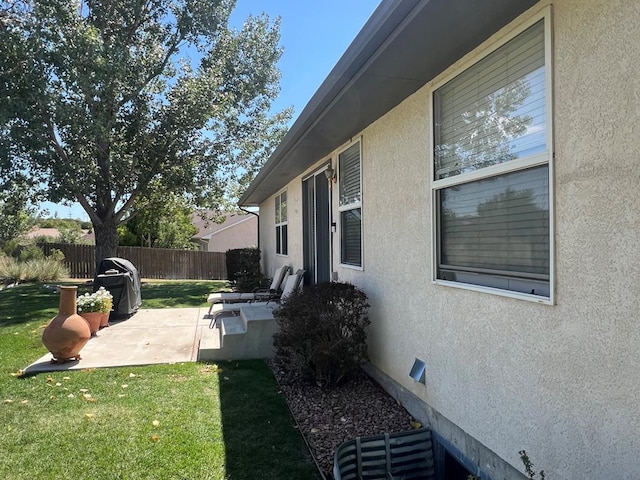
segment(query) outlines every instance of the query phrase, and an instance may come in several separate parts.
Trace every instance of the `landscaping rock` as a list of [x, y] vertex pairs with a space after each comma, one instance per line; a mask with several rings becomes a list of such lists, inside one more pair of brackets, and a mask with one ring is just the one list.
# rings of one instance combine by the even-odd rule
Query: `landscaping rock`
[[366, 436], [410, 430], [412, 418], [402, 406], [361, 370], [343, 385], [330, 390], [325, 390], [311, 383], [303, 383], [294, 380], [274, 362], [270, 364], [282, 392], [296, 421], [310, 448], [312, 454], [328, 479], [333, 467], [333, 455], [336, 448], [344, 442], [359, 436]]

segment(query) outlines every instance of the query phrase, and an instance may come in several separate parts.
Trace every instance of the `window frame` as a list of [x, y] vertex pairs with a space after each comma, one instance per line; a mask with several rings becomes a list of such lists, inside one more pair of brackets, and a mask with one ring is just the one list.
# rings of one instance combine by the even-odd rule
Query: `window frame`
[[[553, 104], [553, 47], [551, 6], [546, 6], [516, 26], [511, 27], [510, 31], [490, 45], [482, 45], [458, 66], [433, 82], [430, 94], [430, 177], [431, 214], [432, 262], [431, 275], [433, 284], [486, 293], [549, 305], [555, 305], [555, 224], [554, 167], [553, 119], [554, 115]], [[435, 136], [436, 114], [434, 104], [436, 91], [458, 75], [464, 72], [504, 45], [508, 43], [529, 28], [540, 21], [544, 21], [545, 95], [546, 121], [546, 140], [547, 148], [545, 152], [483, 168], [474, 171], [436, 180], [435, 159], [436, 135]], [[549, 297], [456, 281], [443, 280], [438, 278], [440, 247], [439, 217], [440, 213], [439, 191], [452, 186], [464, 184], [513, 172], [525, 170], [544, 165], [548, 166], [549, 230]]]
[[[362, 136], [348, 143], [344, 148], [339, 150], [336, 156], [336, 162], [338, 178], [338, 207], [340, 252], [339, 261], [340, 268], [341, 267], [362, 271], [364, 267], [363, 211], [362, 206], [363, 191], [362, 158], [363, 147]], [[358, 143], [358, 169], [360, 189], [359, 200], [341, 206], [340, 200], [340, 182], [342, 182], [342, 174], [340, 166], [340, 156], [345, 152]], [[342, 213], [358, 209], [360, 210], [360, 264], [356, 265], [351, 263], [344, 263], [343, 258], [344, 251], [342, 239], [343, 230], [342, 223]]]
[[[287, 190], [285, 189], [274, 196], [274, 222], [276, 239], [275, 246], [275, 252], [277, 256], [288, 256], [288, 215], [286, 207], [288, 199]], [[278, 223], [278, 209], [282, 204], [282, 196], [285, 195], [285, 219], [283, 222], [281, 217]], [[282, 212], [280, 209], [280, 215], [282, 218]], [[281, 248], [285, 244], [286, 249]]]

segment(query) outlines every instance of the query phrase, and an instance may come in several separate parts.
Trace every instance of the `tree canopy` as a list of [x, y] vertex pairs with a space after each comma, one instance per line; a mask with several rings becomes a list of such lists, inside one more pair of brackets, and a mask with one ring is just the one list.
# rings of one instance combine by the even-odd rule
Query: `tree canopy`
[[191, 240], [198, 230], [193, 223], [192, 210], [182, 197], [170, 194], [162, 197], [151, 197], [135, 205], [134, 210], [137, 214], [124, 224], [118, 227], [119, 245], [142, 246], [156, 248], [185, 249], [194, 249], [198, 246]]
[[31, 180], [31, 192], [54, 202], [78, 201], [87, 213], [96, 233], [96, 261], [115, 253], [117, 242], [116, 226], [137, 213], [133, 207], [159, 195], [179, 195], [190, 205], [217, 210], [251, 179], [284, 134], [291, 110], [270, 114], [271, 102], [278, 93], [279, 21], [264, 16], [249, 17], [239, 30], [228, 26], [235, 0], [21, 0], [5, 0], [0, 7], [0, 96], [0, 171], [4, 176], [24, 175]]

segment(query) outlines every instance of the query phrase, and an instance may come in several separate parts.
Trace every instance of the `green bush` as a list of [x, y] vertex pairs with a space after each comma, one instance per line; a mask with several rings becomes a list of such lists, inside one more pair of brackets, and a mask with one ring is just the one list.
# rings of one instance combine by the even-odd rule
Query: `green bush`
[[2, 252], [6, 255], [16, 257], [19, 255], [20, 249], [20, 243], [19, 239], [13, 239], [4, 243], [2, 247]]
[[227, 277], [230, 282], [235, 283], [236, 289], [243, 292], [249, 292], [256, 288], [264, 285], [265, 278], [261, 271], [260, 260], [260, 250], [256, 248], [245, 248], [241, 249], [234, 249], [226, 251]]
[[30, 260], [40, 260], [45, 258], [43, 250], [35, 244], [30, 244], [23, 247], [20, 252], [18, 259], [22, 262], [26, 262]]
[[55, 281], [70, 275], [67, 269], [58, 259], [50, 258], [32, 259], [25, 262], [16, 260], [10, 257], [2, 257], [0, 260], [0, 282], [5, 283], [13, 283], [39, 281]]
[[0, 257], [0, 283], [9, 284], [18, 282], [22, 280], [24, 268], [23, 264], [19, 263], [12, 257]]
[[366, 294], [353, 285], [347, 283], [333, 282], [308, 286], [287, 298], [278, 309], [274, 310], [274, 316], [279, 326], [279, 332], [274, 335], [274, 345], [276, 349], [276, 360], [294, 376], [315, 381], [320, 386], [331, 387], [339, 384], [361, 365], [368, 360], [365, 329], [370, 323], [367, 316], [368, 303]]
[[61, 262], [64, 260], [65, 256], [63, 251], [59, 249], [51, 249], [50, 254], [49, 252], [48, 258], [56, 261]]
[[25, 262], [25, 277], [24, 281], [55, 281], [69, 276], [69, 270], [59, 261], [49, 257], [50, 258], [34, 259]]

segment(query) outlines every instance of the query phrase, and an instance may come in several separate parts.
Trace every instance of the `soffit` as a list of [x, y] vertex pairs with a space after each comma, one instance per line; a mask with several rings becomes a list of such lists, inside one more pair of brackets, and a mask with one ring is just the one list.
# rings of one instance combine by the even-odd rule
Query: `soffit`
[[285, 137], [240, 199], [240, 206], [258, 205], [317, 162], [396, 106], [452, 64], [537, 2], [533, 0], [383, 0], [296, 120]]

